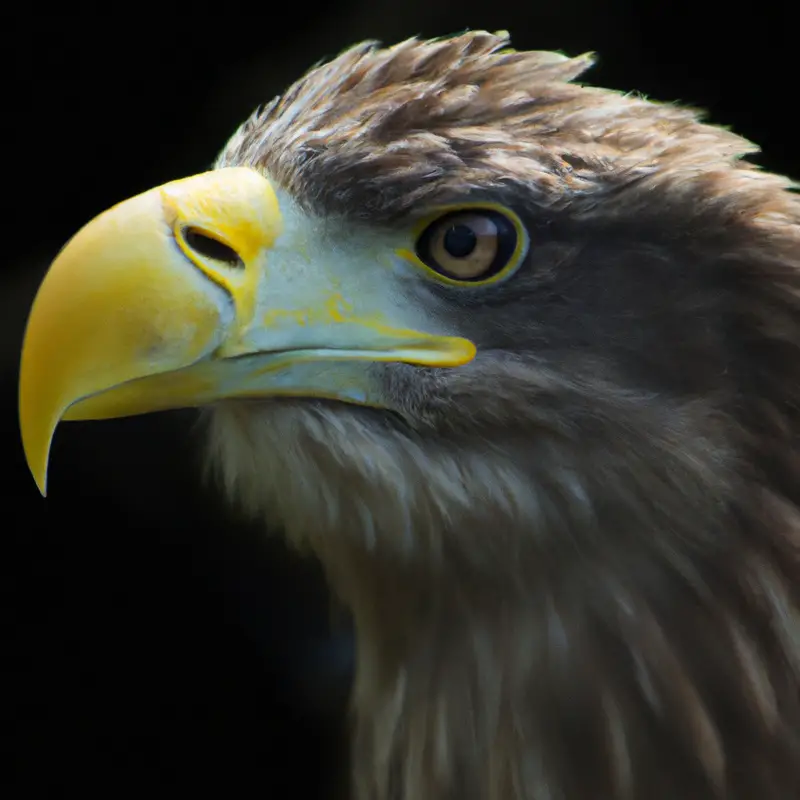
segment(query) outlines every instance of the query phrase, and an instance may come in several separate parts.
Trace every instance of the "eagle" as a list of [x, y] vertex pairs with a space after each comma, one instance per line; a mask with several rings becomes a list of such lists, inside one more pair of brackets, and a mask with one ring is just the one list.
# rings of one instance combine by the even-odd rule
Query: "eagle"
[[115, 206], [90, 222], [57, 254], [32, 305], [22, 349], [19, 398], [22, 441], [32, 474], [44, 494], [50, 443], [60, 420], [93, 420], [190, 407], [201, 409], [210, 463], [226, 496], [242, 512], [281, 528], [291, 545], [320, 559], [333, 594], [351, 613], [357, 636], [356, 670], [351, 695], [351, 793], [356, 800], [783, 800], [800, 796], [800, 203], [790, 181], [747, 162], [756, 147], [733, 132], [705, 123], [697, 111], [575, 81], [594, 59], [511, 49], [508, 34], [473, 31], [442, 39], [360, 44], [317, 66], [242, 124], [208, 172], [162, 185]]

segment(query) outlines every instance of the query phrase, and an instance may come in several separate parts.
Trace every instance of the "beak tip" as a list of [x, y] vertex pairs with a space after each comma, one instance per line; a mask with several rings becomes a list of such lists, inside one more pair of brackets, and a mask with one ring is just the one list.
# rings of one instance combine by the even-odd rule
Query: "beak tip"
[[29, 470], [38, 489], [43, 498], [47, 496], [47, 482], [50, 451], [50, 447], [52, 440], [52, 434], [46, 438], [46, 445], [42, 448], [41, 443], [31, 442], [29, 434], [24, 425], [22, 427], [22, 441], [24, 454]]
[[42, 497], [47, 497], [47, 465], [46, 463], [40, 467], [35, 466], [29, 462], [29, 468], [34, 481]]

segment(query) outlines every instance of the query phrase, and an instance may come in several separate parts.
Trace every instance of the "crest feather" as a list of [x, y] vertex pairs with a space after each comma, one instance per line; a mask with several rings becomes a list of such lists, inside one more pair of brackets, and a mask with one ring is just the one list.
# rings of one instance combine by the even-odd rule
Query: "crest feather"
[[574, 214], [591, 213], [600, 198], [617, 197], [621, 187], [646, 181], [658, 183], [664, 204], [669, 202], [669, 192], [709, 180], [726, 180], [756, 194], [789, 185], [786, 180], [762, 173], [740, 159], [758, 148], [726, 129], [703, 124], [695, 110], [573, 82], [593, 63], [592, 53], [574, 57], [547, 51], [518, 52], [509, 47], [508, 33], [469, 32], [428, 42], [413, 38], [384, 49], [371, 40], [351, 47], [327, 63], [320, 64], [248, 120], [233, 136], [218, 160], [218, 166], [247, 165], [266, 171], [306, 209], [322, 214], [364, 219], [373, 224], [427, 213], [432, 205], [451, 202], [477, 191], [490, 194], [509, 190], [540, 210], [569, 206]]

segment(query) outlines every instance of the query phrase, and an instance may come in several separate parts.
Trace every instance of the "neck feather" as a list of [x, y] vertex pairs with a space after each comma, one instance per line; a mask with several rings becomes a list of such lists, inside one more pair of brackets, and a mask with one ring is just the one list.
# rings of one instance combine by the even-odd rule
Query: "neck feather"
[[[212, 423], [212, 440], [229, 485], [256, 510], [278, 511], [292, 540], [320, 557], [335, 593], [352, 611], [357, 629], [358, 661], [352, 700], [354, 793], [357, 800], [568, 800], [595, 797], [623, 800], [783, 799], [798, 794], [796, 762], [800, 752], [800, 605], [797, 555], [790, 547], [800, 525], [795, 508], [734, 476], [730, 455], [712, 439], [692, 434], [697, 408], [626, 442], [630, 416], [611, 444], [606, 439], [494, 438], [476, 450], [449, 450], [392, 439], [391, 433], [323, 409], [272, 411], [269, 423], [233, 405]], [[249, 453], [250, 471], [232, 467], [239, 451]], [[706, 418], [695, 430], [712, 430]]]

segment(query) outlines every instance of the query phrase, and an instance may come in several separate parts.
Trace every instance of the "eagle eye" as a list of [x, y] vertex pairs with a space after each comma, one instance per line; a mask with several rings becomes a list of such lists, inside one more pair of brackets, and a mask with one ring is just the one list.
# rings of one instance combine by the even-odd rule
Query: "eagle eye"
[[453, 210], [440, 215], [424, 227], [416, 242], [415, 256], [424, 266], [449, 283], [474, 285], [493, 282], [509, 272], [518, 265], [524, 250], [524, 237], [521, 225], [517, 219], [498, 209], [477, 207]]

